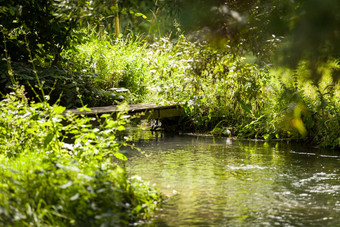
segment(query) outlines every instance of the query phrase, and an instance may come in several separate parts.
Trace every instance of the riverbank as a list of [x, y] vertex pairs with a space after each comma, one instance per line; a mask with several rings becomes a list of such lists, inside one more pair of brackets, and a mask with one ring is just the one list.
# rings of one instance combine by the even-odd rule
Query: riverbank
[[[305, 63], [301, 62], [297, 70], [293, 71], [283, 67], [276, 68], [269, 64], [258, 64], [248, 56], [238, 56], [227, 46], [216, 48], [213, 44], [188, 41], [184, 35], [175, 40], [163, 38], [151, 43], [130, 36], [112, 43], [108, 36], [103, 35], [99, 37], [94, 34], [88, 41], [75, 46], [77, 52], [65, 52], [65, 58], [69, 60], [65, 67], [72, 65], [72, 59], [77, 59], [77, 71], [94, 71], [101, 80], [100, 85], [103, 90], [112, 86], [124, 87], [128, 89], [125, 100], [129, 103], [167, 103], [172, 102], [184, 104], [186, 116], [180, 124], [194, 132], [210, 132], [217, 135], [232, 136], [269, 140], [274, 139], [289, 139], [336, 149], [340, 147], [340, 85], [339, 81], [334, 80], [333, 73], [340, 69], [339, 61], [331, 60], [318, 69], [323, 76], [317, 81], [308, 79], [312, 76]], [[88, 64], [88, 56], [92, 56], [92, 63]], [[106, 60], [101, 59], [100, 54], [106, 55]], [[101, 63], [101, 68], [92, 67]], [[114, 60], [120, 64], [111, 64]]]
[[[50, 103], [58, 102], [69, 109], [84, 106], [92, 107], [113, 105], [126, 102], [130, 104], [143, 103], [163, 104], [180, 103], [185, 107], [185, 116], [180, 123], [182, 129], [186, 128], [193, 132], [209, 132], [218, 135], [270, 140], [274, 139], [295, 140], [310, 144], [340, 149], [340, 83], [332, 76], [340, 67], [338, 60], [331, 60], [319, 68], [322, 76], [318, 81], [309, 79], [311, 74], [304, 62], [300, 63], [298, 69], [293, 71], [283, 67], [276, 68], [268, 64], [258, 64], [249, 57], [235, 55], [227, 46], [219, 48], [207, 43], [191, 42], [181, 35], [177, 40], [163, 39], [150, 43], [137, 37], [130, 36], [113, 41], [109, 35], [99, 35], [94, 32], [89, 32], [89, 37], [79, 44], [74, 44], [72, 49], [62, 51], [64, 60], [59, 69], [37, 68], [38, 77], [45, 81], [44, 86], [45, 94], [50, 94]], [[26, 65], [13, 64], [12, 71], [17, 81], [26, 84], [30, 99], [36, 99], [33, 87], [37, 83], [34, 71]], [[6, 76], [6, 84], [10, 83], [10, 75]], [[3, 65], [6, 74], [8, 65]]]
[[[124, 163], [127, 157], [118, 150], [125, 144], [125, 140], [118, 142], [116, 138], [116, 133], [125, 129], [126, 120], [122, 113], [116, 119], [104, 118], [95, 129], [90, 123], [92, 118], [84, 117], [80, 118], [72, 114], [62, 115], [65, 108], [57, 105], [50, 106], [47, 102], [29, 103], [24, 94], [23, 88], [18, 87], [0, 102], [0, 176], [0, 225], [5, 226], [97, 226], [101, 225], [114, 226], [125, 226], [148, 221], [153, 213], [159, 206], [163, 199], [162, 194], [155, 188], [137, 178], [128, 177]], [[72, 137], [72, 144], [65, 145], [64, 140]], [[67, 126], [61, 123], [67, 119]]]

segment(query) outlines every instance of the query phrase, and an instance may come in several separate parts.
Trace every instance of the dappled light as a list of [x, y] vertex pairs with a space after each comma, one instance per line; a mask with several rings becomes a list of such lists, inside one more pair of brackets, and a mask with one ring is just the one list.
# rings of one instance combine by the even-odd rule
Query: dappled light
[[[339, 188], [334, 182], [339, 181], [340, 112], [340, 2], [332, 0], [284, 1], [276, 0], [92, 0], [5, 0], [0, 7], [0, 226], [156, 226], [209, 225], [253, 226], [261, 225], [304, 226], [308, 225], [333, 226], [339, 222]], [[177, 144], [166, 144], [174, 137]]]
[[157, 211], [155, 221], [157, 227], [165, 223], [170, 226], [193, 225], [216, 226], [233, 226], [290, 225], [294, 226], [303, 225], [331, 226], [337, 224], [340, 205], [338, 201], [340, 195], [338, 182], [340, 175], [338, 168], [339, 154], [330, 152], [319, 154], [320, 150], [316, 149], [307, 149], [297, 145], [290, 145], [284, 142], [274, 143], [265, 143], [261, 141], [247, 141], [229, 140], [204, 136], [181, 135], [177, 136], [161, 136], [155, 133], [153, 137], [146, 133], [141, 135], [137, 146], [144, 150], [145, 154], [132, 153], [127, 167], [129, 171], [140, 176], [144, 179], [155, 183], [168, 198], [161, 213]]

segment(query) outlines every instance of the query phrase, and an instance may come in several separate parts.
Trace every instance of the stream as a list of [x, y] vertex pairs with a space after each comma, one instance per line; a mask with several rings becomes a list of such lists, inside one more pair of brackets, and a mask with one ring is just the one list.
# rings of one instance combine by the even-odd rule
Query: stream
[[191, 135], [165, 135], [160, 132], [140, 131], [134, 135], [135, 144], [144, 152], [130, 151], [126, 166], [130, 176], [137, 175], [159, 188], [168, 198], [160, 210], [155, 214], [155, 218], [147, 226], [314, 226], [340, 226], [340, 153], [335, 151], [328, 151], [306, 146], [296, 145], [286, 143], [268, 143], [260, 141], [238, 140], [227, 138]]

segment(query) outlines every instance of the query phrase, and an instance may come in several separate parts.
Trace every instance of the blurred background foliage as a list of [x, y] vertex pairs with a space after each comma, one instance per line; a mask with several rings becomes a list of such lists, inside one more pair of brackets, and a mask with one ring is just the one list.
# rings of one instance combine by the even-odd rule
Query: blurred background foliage
[[[270, 62], [275, 59], [277, 64], [291, 67], [296, 69], [301, 61], [307, 61], [310, 69], [312, 70], [311, 78], [314, 80], [319, 80], [321, 76], [318, 67], [330, 60], [339, 58], [340, 48], [338, 40], [340, 35], [340, 2], [329, 0], [288, 1], [270, 0], [259, 1], [257, 0], [248, 1], [220, 0], [201, 1], [199, 0], [178, 1], [181, 9], [178, 14], [179, 22], [185, 31], [196, 35], [198, 39], [205, 38], [214, 39], [223, 44], [227, 41], [231, 43], [231, 46], [244, 53], [250, 52], [260, 60]], [[337, 71], [332, 75], [337, 81], [340, 77], [339, 71]]]
[[[143, 35], [151, 40], [158, 37], [171, 36], [177, 39], [179, 30], [193, 39], [214, 40], [220, 49], [227, 43], [239, 53], [254, 55], [259, 62], [272, 62], [275, 58], [275, 62], [295, 69], [301, 61], [307, 61], [312, 72], [311, 77], [315, 80], [321, 79], [318, 67], [331, 59], [338, 59], [340, 51], [339, 41], [340, 15], [340, 2], [331, 0], [286, 1], [272, 0], [246, 0], [237, 1], [231, 0], [135, 0], [118, 1], [119, 8], [115, 7], [115, 0], [94, 0], [90, 1], [80, 0], [17, 0], [7, 0], [1, 2], [0, 17], [3, 33], [8, 34], [7, 48], [11, 54], [12, 60], [27, 60], [28, 56], [24, 41], [26, 36], [34, 56], [43, 57], [43, 62], [50, 62], [57, 66], [62, 50], [69, 47], [71, 42], [73, 43], [81, 40], [86, 34], [79, 32], [79, 28], [90, 26], [100, 32], [104, 31], [114, 34], [114, 15], [118, 10], [120, 17], [120, 24], [123, 35], [130, 33]], [[332, 74], [334, 78], [339, 79], [339, 71]], [[3, 37], [1, 37], [0, 48], [4, 50]]]

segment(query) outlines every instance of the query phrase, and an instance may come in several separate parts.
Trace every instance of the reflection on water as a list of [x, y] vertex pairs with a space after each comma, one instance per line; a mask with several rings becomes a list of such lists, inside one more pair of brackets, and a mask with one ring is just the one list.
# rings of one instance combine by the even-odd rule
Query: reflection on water
[[152, 226], [340, 226], [340, 154], [313, 149], [289, 146], [282, 144], [272, 144], [250, 141], [240, 141], [223, 138], [218, 138], [198, 136], [165, 136], [161, 134], [147, 134], [150, 132], [143, 132], [137, 140], [136, 144], [145, 154], [134, 152], [130, 155], [127, 165], [128, 170], [131, 175], [139, 175], [144, 179], [156, 184], [169, 198], [153, 222]]

